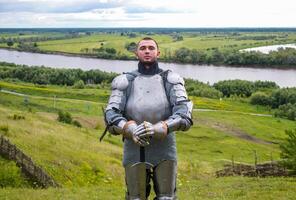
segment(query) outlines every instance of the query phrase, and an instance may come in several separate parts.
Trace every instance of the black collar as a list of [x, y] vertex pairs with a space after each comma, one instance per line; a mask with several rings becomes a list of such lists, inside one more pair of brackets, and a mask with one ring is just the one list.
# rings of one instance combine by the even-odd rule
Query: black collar
[[142, 73], [140, 74], [149, 75], [154, 75], [160, 73], [162, 70], [159, 68], [158, 63], [159, 62], [155, 62], [148, 68], [150, 69], [145, 68], [144, 64], [141, 62], [139, 62], [138, 65], [138, 72]]

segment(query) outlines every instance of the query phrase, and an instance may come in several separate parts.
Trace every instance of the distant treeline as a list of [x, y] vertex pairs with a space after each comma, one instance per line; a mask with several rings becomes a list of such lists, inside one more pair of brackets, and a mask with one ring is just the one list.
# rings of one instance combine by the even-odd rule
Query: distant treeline
[[[26, 82], [37, 84], [45, 84], [64, 85], [73, 86], [81, 80], [84, 84], [92, 84], [111, 83], [113, 79], [117, 74], [113, 73], [104, 72], [99, 70], [94, 70], [84, 71], [80, 69], [61, 69], [45, 67], [31, 67], [24, 65], [18, 65], [11, 63], [0, 62], [0, 79], [14, 79]], [[189, 95], [207, 97], [212, 98], [229, 97], [234, 95], [242, 97], [249, 97], [255, 92], [262, 89], [276, 89], [280, 87], [273, 82], [267, 81], [258, 81], [254, 82], [241, 80], [236, 80], [220, 81], [212, 86], [208, 84], [196, 80], [190, 79], [186, 79], [186, 85], [187, 91]]]
[[0, 79], [16, 79], [21, 81], [28, 82], [36, 84], [44, 84], [65, 85], [72, 86], [77, 82], [81, 80], [85, 83], [96, 84], [106, 83], [110, 83], [116, 75], [115, 73], [110, 73], [104, 72], [100, 70], [94, 70], [84, 71], [80, 69], [58, 69], [46, 67], [31, 67], [24, 65], [17, 65], [9, 63], [0, 63]]
[[218, 33], [241, 32], [295, 32], [296, 28], [18, 28], [20, 29], [12, 28], [0, 28], [0, 33], [40, 33], [55, 32], [62, 33], [85, 32], [111, 32], [116, 33], [125, 32], [129, 32], [152, 33], [165, 33], [163, 34], [172, 33], [188, 32], [209, 33]]
[[173, 52], [165, 51], [162, 59], [165, 61], [182, 63], [201, 64], [227, 65], [238, 66], [251, 66], [274, 67], [291, 67], [296, 68], [296, 49], [290, 48], [279, 48], [278, 51], [273, 51], [268, 54], [264, 54], [260, 52], [254, 52], [256, 51], [248, 52], [241, 52], [235, 51], [223, 52], [217, 49], [206, 51], [200, 51], [193, 49], [193, 50], [186, 48], [181, 48]]
[[[38, 36], [24, 37], [1, 37], [0, 39], [0, 43], [6, 43], [11, 42], [16, 43], [33, 42], [38, 42], [52, 40], [60, 40], [76, 38], [81, 37], [81, 35], [77, 34], [65, 34], [65, 35], [41, 36], [43, 35]], [[18, 35], [21, 36], [22, 34]]]
[[[185, 48], [183, 47], [172, 52], [166, 48], [162, 52], [162, 56], [160, 60], [165, 62], [169, 62], [197, 64], [207, 64], [233, 66], [274, 67], [283, 67], [296, 68], [296, 49], [290, 48], [279, 48], [278, 51], [273, 51], [268, 54], [264, 54], [260, 52], [256, 52], [254, 51], [250, 52], [228, 51], [221, 51], [218, 49], [210, 49], [206, 51], [202, 51], [194, 49]], [[99, 48], [85, 48], [81, 49], [81, 53], [85, 55], [89, 55], [100, 58], [109, 59], [119, 59], [124, 60], [135, 59], [135, 57], [126, 55], [116, 51], [116, 49], [112, 48], [107, 48], [101, 47]], [[136, 47], [134, 42], [126, 45], [125, 48], [129, 51], [134, 51]]]

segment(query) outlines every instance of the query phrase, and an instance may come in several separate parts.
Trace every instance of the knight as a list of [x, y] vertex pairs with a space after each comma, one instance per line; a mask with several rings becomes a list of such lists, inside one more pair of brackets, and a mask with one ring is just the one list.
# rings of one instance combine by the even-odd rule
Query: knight
[[125, 169], [126, 195], [126, 200], [146, 200], [150, 193], [151, 187], [150, 182], [153, 181], [153, 188], [156, 195], [155, 200], [177, 200], [176, 188], [177, 170], [177, 151], [176, 146], [175, 131], [186, 131], [193, 125], [192, 118], [192, 112], [193, 104], [188, 98], [185, 88], [183, 77], [169, 70], [163, 70], [159, 68], [157, 60], [160, 54], [159, 48], [157, 42], [151, 38], [147, 37], [139, 40], [135, 54], [139, 61], [137, 70], [117, 76], [112, 82], [112, 89], [108, 104], [105, 110], [105, 120], [108, 126], [108, 130], [111, 134], [123, 136], [124, 143], [123, 158], [123, 165]]

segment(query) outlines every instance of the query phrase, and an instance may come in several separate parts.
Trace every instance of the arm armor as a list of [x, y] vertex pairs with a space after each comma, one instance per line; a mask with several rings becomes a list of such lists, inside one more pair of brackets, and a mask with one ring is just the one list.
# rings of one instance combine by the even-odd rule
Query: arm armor
[[192, 116], [193, 103], [189, 100], [186, 91], [183, 78], [178, 75], [178, 74], [171, 72], [169, 72], [167, 78], [168, 87], [169, 95], [168, 95], [172, 108], [172, 116], [171, 116], [165, 121], [168, 127], [169, 132], [181, 130], [182, 131], [186, 131], [193, 125]]
[[112, 89], [111, 94], [109, 98], [108, 104], [106, 108], [105, 116], [105, 120], [108, 126], [108, 131], [112, 134], [118, 135], [123, 133], [123, 127], [127, 120], [126, 119], [123, 115], [124, 107], [125, 109], [126, 99], [126, 92], [129, 85], [129, 81], [127, 77], [128, 76], [124, 74], [116, 77], [112, 82]]

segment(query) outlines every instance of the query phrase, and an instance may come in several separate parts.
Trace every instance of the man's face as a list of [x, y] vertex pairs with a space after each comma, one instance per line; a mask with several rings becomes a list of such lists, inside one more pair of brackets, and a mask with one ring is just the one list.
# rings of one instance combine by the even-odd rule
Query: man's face
[[138, 47], [136, 53], [136, 55], [141, 62], [145, 64], [150, 64], [155, 62], [159, 56], [160, 53], [155, 42], [152, 40], [143, 40], [139, 42]]

